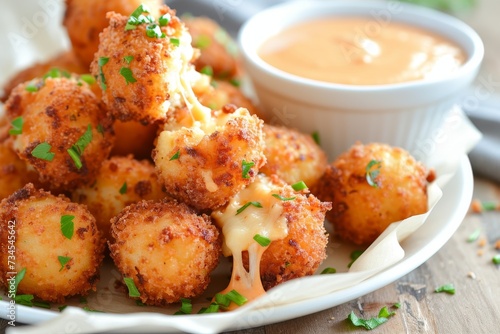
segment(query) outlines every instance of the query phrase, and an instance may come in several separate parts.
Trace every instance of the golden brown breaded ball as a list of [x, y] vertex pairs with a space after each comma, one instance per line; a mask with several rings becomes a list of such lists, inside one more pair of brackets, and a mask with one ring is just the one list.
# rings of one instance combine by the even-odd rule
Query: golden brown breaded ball
[[[7, 272], [20, 272], [25, 268], [25, 275], [18, 287], [17, 294], [31, 294], [47, 302], [63, 302], [65, 298], [75, 295], [85, 295], [91, 290], [96, 290], [96, 286], [99, 276], [99, 267], [103, 257], [104, 243], [96, 227], [94, 218], [83, 205], [72, 203], [63, 196], [57, 197], [42, 190], [36, 190], [31, 183], [0, 202], [0, 239], [1, 259], [0, 263], [1, 283], [7, 287]], [[13, 250], [12, 244], [15, 248], [14, 258], [8, 258], [11, 253], [7, 250]]]
[[99, 42], [99, 34], [107, 27], [109, 23], [106, 17], [106, 13], [111, 11], [128, 16], [142, 3], [146, 4], [156, 15], [159, 6], [163, 3], [161, 0], [108, 0], [104, 1], [100, 0], [66, 0], [66, 10], [63, 23], [67, 30], [71, 42], [77, 56], [83, 65], [88, 69], [98, 48]]
[[38, 181], [38, 175], [34, 170], [29, 170], [25, 162], [21, 160], [13, 150], [9, 141], [0, 142], [0, 199], [5, 198], [21, 188], [28, 183]]
[[111, 152], [111, 156], [125, 156], [131, 154], [137, 159], [147, 159], [151, 160], [151, 153], [154, 147], [154, 141], [157, 136], [158, 128], [158, 124], [142, 125], [141, 123], [134, 121], [122, 122], [118, 120], [114, 124], [115, 142]]
[[85, 185], [78, 188], [72, 193], [72, 198], [74, 202], [85, 204], [96, 219], [98, 228], [106, 239], [110, 241], [110, 219], [118, 214], [124, 207], [142, 200], [157, 200], [165, 198], [166, 194], [162, 190], [157, 178], [153, 164], [145, 160], [141, 161], [133, 159], [130, 155], [126, 157], [113, 157], [105, 161], [102, 165], [94, 183], [90, 185]]
[[427, 170], [422, 164], [418, 162], [406, 151], [400, 148], [378, 143], [366, 144], [357, 143], [338, 157], [328, 168], [315, 189], [315, 193], [322, 201], [331, 201], [334, 207], [327, 215], [327, 219], [333, 224], [335, 233], [343, 239], [358, 244], [370, 244], [382, 233], [389, 224], [427, 211]]
[[266, 162], [263, 154], [264, 142], [262, 131], [262, 121], [255, 116], [250, 115], [245, 108], [228, 107], [214, 113], [214, 124], [210, 126], [194, 126], [162, 131], [159, 136], [153, 154], [153, 158], [160, 180], [170, 195], [180, 201], [184, 202], [198, 210], [213, 210], [223, 205], [235, 194], [253, 181], [259, 169]]
[[68, 51], [65, 51], [59, 54], [45, 62], [35, 64], [17, 73], [12, 77], [8, 81], [3, 88], [4, 89], [4, 93], [0, 100], [0, 101], [5, 103], [11, 92], [14, 88], [20, 84], [35, 78], [41, 77], [52, 69], [57, 69], [71, 73], [82, 74], [90, 72], [89, 67], [82, 65], [74, 54], [73, 49]]
[[247, 109], [250, 113], [250, 114], [259, 116], [259, 111], [258, 109], [249, 98], [247, 98], [239, 88], [229, 82], [212, 80], [212, 85], [204, 92], [198, 96], [201, 104], [208, 107], [213, 110], [221, 110], [226, 104], [232, 104]]
[[171, 200], [156, 201], [142, 201], [127, 207], [117, 216], [112, 221], [112, 235], [115, 241], [109, 243], [111, 255], [117, 267], [124, 277], [133, 279], [136, 286], [140, 293], [140, 298], [143, 303], [150, 305], [163, 305], [180, 301], [181, 298], [192, 298], [198, 296], [204, 292], [210, 281], [210, 274], [218, 263], [221, 250], [221, 241], [218, 230], [211, 224], [209, 217], [196, 215], [194, 211], [184, 204]]
[[39, 173], [41, 182], [50, 184], [51, 187], [69, 190], [76, 186], [93, 182], [102, 163], [108, 156], [111, 149], [113, 136], [111, 122], [101, 105], [86, 83], [66, 78], [48, 78], [28, 82], [15, 88], [5, 106], [8, 117], [12, 120], [18, 117], [23, 117], [22, 133], [14, 136], [14, 148], [19, 157], [30, 165]]
[[323, 174], [328, 164], [327, 156], [321, 148], [316, 144], [311, 135], [303, 134], [296, 130], [282, 127], [265, 124], [263, 128], [265, 136], [266, 147], [264, 153], [268, 162], [259, 170], [264, 174], [269, 175], [275, 174], [289, 184], [293, 184], [300, 181], [304, 181], [308, 187], [313, 188]]
[[192, 37], [192, 46], [200, 50], [200, 56], [195, 61], [196, 70], [201, 71], [208, 66], [211, 69], [215, 78], [226, 79], [230, 79], [238, 75], [240, 71], [237, 45], [228, 33], [217, 23], [211, 19], [206, 17], [189, 17], [187, 16], [182, 18], [186, 25]]
[[[313, 196], [308, 194], [308, 190], [296, 191], [275, 175], [268, 177], [260, 173], [254, 182], [231, 199], [228, 207], [213, 212], [212, 216], [218, 226], [222, 228], [224, 240], [224, 255], [228, 255], [226, 247], [230, 249], [232, 241], [227, 239], [237, 235], [239, 245], [248, 240], [254, 243], [254, 235], [258, 234], [270, 238], [271, 242], [264, 251], [260, 263], [260, 275], [263, 286], [266, 290], [291, 279], [313, 274], [326, 257], [326, 248], [328, 241], [328, 235], [324, 226], [325, 212], [331, 208], [331, 203], [323, 203]], [[225, 224], [237, 224], [237, 215], [245, 225], [232, 231]], [[243, 262], [248, 271], [248, 254], [245, 250], [243, 254]], [[242, 210], [246, 203], [258, 203], [258, 206], [251, 205]], [[242, 238], [240, 234], [244, 231], [248, 231], [246, 237]], [[282, 237], [280, 233], [284, 227], [285, 232]]]
[[[186, 92], [191, 83], [191, 73], [195, 75], [194, 67], [189, 64], [194, 52], [191, 46], [191, 37], [181, 21], [175, 16], [175, 12], [166, 6], [162, 6], [159, 14], [169, 16], [168, 24], [160, 27], [158, 21], [154, 23], [133, 25], [133, 29], [126, 29], [129, 17], [114, 13], [108, 13], [109, 25], [100, 35], [99, 47], [91, 66], [92, 74], [97, 77], [103, 91], [103, 100], [114, 117], [122, 121], [134, 120], [145, 124], [149, 124], [164, 119], [171, 108], [183, 105]], [[158, 20], [157, 16], [150, 20]], [[142, 14], [151, 17], [146, 12]]]

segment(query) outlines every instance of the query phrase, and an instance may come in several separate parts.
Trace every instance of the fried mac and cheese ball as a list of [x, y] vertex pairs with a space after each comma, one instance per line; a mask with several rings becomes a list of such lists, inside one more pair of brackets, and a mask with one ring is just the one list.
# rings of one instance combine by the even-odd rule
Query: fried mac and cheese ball
[[289, 184], [293, 184], [300, 181], [304, 181], [311, 188], [315, 185], [323, 174], [328, 164], [327, 158], [324, 152], [314, 141], [312, 136], [304, 134], [292, 129], [264, 124], [264, 130], [266, 146], [264, 153], [268, 162], [262, 167], [260, 171], [267, 175], [275, 174]]
[[124, 277], [132, 278], [140, 294], [141, 301], [149, 305], [163, 305], [180, 301], [181, 298], [193, 298], [204, 292], [210, 281], [210, 274], [218, 263], [221, 250], [221, 241], [218, 230], [211, 223], [209, 217], [204, 215], [199, 216], [185, 204], [170, 200], [157, 201], [142, 201], [127, 207], [117, 216], [113, 218], [111, 231], [115, 241], [109, 244], [111, 255], [117, 267]]
[[159, 178], [171, 196], [199, 210], [212, 210], [222, 206], [235, 194], [253, 181], [259, 169], [266, 162], [263, 154], [264, 144], [262, 129], [262, 121], [255, 116], [250, 115], [246, 109], [227, 106], [221, 111], [214, 112], [214, 119], [209, 123], [188, 127], [178, 127], [169, 124], [169, 129], [162, 131], [159, 136], [153, 153], [153, 157]]
[[[94, 218], [83, 205], [72, 203], [66, 198], [62, 196], [57, 197], [42, 190], [36, 190], [31, 183], [0, 202], [0, 243], [1, 255], [0, 268], [2, 285], [7, 286], [7, 272], [20, 272], [25, 269], [25, 274], [18, 286], [17, 294], [31, 294], [45, 301], [54, 302], [63, 302], [65, 298], [75, 295], [85, 295], [91, 290], [96, 290], [96, 284], [99, 277], [99, 267], [103, 257], [104, 243], [96, 227]], [[11, 245], [15, 245], [15, 260], [8, 262], [9, 249], [14, 249]], [[15, 238], [8, 237], [15, 234]], [[15, 269], [11, 267], [13, 261]]]
[[185, 16], [183, 19], [192, 37], [192, 45], [200, 51], [200, 56], [196, 59], [194, 63], [198, 71], [202, 71], [207, 68], [211, 69], [215, 78], [226, 79], [230, 79], [238, 75], [240, 71], [239, 67], [238, 52], [237, 46], [235, 42], [224, 29], [211, 19], [206, 17], [193, 17]]
[[102, 165], [95, 181], [92, 185], [85, 185], [76, 189], [72, 194], [73, 201], [80, 203], [85, 204], [96, 219], [97, 225], [99, 229], [106, 239], [110, 241], [110, 219], [118, 214], [124, 207], [142, 200], [159, 200], [165, 198], [166, 194], [162, 190], [157, 178], [153, 164], [146, 160], [140, 161], [134, 159], [130, 156], [125, 157], [113, 157], [105, 161]]
[[108, 13], [109, 25], [100, 35], [99, 47], [91, 66], [92, 74], [97, 77], [103, 91], [103, 100], [114, 117], [122, 121], [134, 120], [146, 124], [165, 119], [170, 109], [184, 105], [186, 97], [191, 91], [191, 86], [200, 76], [189, 63], [193, 57], [194, 52], [191, 46], [191, 37], [182, 22], [175, 16], [175, 12], [166, 6], [161, 6], [160, 13], [163, 18], [162, 23], [158, 22], [158, 17], [154, 17], [139, 9], [143, 18], [147, 17], [156, 23], [143, 23], [132, 25], [128, 24], [130, 17], [115, 13]]
[[69, 189], [82, 184], [93, 182], [102, 163], [108, 156], [112, 146], [113, 139], [111, 123], [99, 101], [86, 83], [66, 78], [47, 78], [32, 81], [16, 87], [5, 106], [7, 115], [11, 121], [18, 117], [22, 118], [22, 131], [14, 136], [14, 148], [19, 157], [30, 165], [39, 173], [41, 182], [46, 183], [55, 188]]
[[343, 239], [350, 241], [356, 244], [370, 244], [382, 233], [389, 224], [427, 211], [427, 170], [406, 151], [400, 148], [378, 143], [366, 144], [356, 143], [353, 147], [338, 157], [328, 168], [316, 187], [315, 194], [322, 200], [332, 202], [333, 208], [327, 215], [327, 219], [333, 224], [335, 233]]
[[92, 61], [99, 45], [99, 34], [107, 27], [109, 22], [106, 17], [107, 12], [113, 11], [120, 14], [127, 15], [131, 13], [142, 3], [146, 4], [156, 14], [159, 7], [163, 2], [160, 0], [108, 0], [104, 1], [100, 0], [66, 0], [66, 10], [63, 23], [66, 28], [73, 48], [80, 61], [87, 69]]

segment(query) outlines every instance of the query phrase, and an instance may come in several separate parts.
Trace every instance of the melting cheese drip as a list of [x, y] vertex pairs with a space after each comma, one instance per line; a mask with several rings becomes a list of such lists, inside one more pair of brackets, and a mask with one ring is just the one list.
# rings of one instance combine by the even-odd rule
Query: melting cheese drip
[[[287, 236], [288, 232], [287, 221], [283, 214], [282, 201], [271, 195], [279, 192], [279, 188], [273, 186], [265, 176], [259, 175], [253, 183], [233, 197], [225, 210], [212, 212], [212, 216], [222, 230], [224, 238], [223, 249], [224, 256], [233, 256], [233, 270], [229, 286], [221, 293], [226, 293], [234, 289], [250, 301], [265, 293], [260, 278], [260, 261], [263, 253], [267, 247], [263, 247], [254, 240], [254, 236], [258, 234], [268, 238], [272, 241], [281, 239]], [[242, 252], [248, 251], [249, 259], [249, 271], [247, 272], [243, 265]], [[238, 210], [250, 202], [259, 202], [262, 208], [251, 205], [238, 214]], [[232, 304], [233, 308], [237, 306]]]

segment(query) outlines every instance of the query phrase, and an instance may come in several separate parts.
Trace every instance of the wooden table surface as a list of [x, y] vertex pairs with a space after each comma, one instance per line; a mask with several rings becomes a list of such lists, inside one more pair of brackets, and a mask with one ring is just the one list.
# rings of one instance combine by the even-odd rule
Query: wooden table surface
[[[500, 251], [495, 249], [495, 244], [500, 238], [500, 210], [480, 213], [469, 212], [455, 234], [451, 238], [436, 254], [418, 268], [389, 285], [362, 297], [324, 311], [289, 321], [230, 333], [235, 334], [294, 333], [365, 333], [366, 330], [352, 327], [344, 320], [352, 310], [359, 316], [370, 318], [377, 315], [381, 307], [399, 302], [401, 306], [389, 321], [371, 332], [378, 333], [500, 333], [500, 267], [492, 263], [492, 257]], [[500, 38], [498, 38], [497, 18], [500, 11], [500, 0], [478, 0], [476, 9], [468, 13], [461, 14], [460, 18], [469, 23], [481, 36], [485, 45], [486, 55], [480, 75], [492, 75], [496, 82], [500, 82]], [[475, 186], [473, 198], [483, 201], [495, 201], [500, 204], [500, 185], [488, 180], [474, 177]], [[453, 283], [457, 289], [454, 295], [433, 292], [436, 287], [446, 283]], [[478, 228], [482, 231], [479, 240], [471, 243], [467, 242], [468, 236]], [[7, 325], [5, 320], [0, 321], [0, 332], [3, 333]]]

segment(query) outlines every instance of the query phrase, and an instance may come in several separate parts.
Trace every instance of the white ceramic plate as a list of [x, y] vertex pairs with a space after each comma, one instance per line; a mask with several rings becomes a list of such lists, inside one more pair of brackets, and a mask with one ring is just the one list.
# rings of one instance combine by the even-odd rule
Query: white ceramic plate
[[[425, 224], [402, 243], [405, 254], [403, 260], [357, 285], [318, 297], [289, 304], [241, 313], [230, 312], [206, 315], [170, 316], [179, 306], [164, 308], [138, 306], [121, 291], [116, 289], [116, 280], [120, 275], [109, 261], [102, 268], [102, 277], [97, 292], [88, 296], [86, 304], [81, 303], [78, 298], [71, 299], [67, 304], [81, 307], [86, 306], [108, 313], [98, 313], [76, 312], [73, 317], [64, 318], [64, 328], [58, 327], [66, 332], [96, 332], [111, 328], [122, 333], [129, 332], [156, 332], [171, 333], [181, 331], [214, 333], [225, 330], [255, 327], [295, 318], [323, 310], [346, 302], [374, 291], [400, 278], [426, 261], [446, 243], [461, 223], [470, 205], [473, 188], [473, 179], [471, 167], [467, 156], [463, 156], [459, 167], [456, 173], [443, 189], [443, 196], [429, 216]], [[329, 245], [329, 255], [322, 267], [335, 267], [339, 271], [346, 271], [350, 252], [355, 248], [351, 246], [331, 239]], [[57, 305], [53, 305], [53, 310], [17, 306], [16, 322], [34, 324], [58, 317]], [[205, 297], [212, 295], [227, 284], [229, 272], [229, 263], [223, 263], [213, 275], [213, 283], [205, 296], [193, 302], [195, 312], [202, 306], [207, 304]], [[8, 303], [5, 299], [0, 301], [1, 317], [7, 318], [6, 310]], [[296, 280], [299, 287], [301, 281], [308, 277]], [[35, 334], [36, 328], [31, 328]]]

